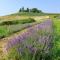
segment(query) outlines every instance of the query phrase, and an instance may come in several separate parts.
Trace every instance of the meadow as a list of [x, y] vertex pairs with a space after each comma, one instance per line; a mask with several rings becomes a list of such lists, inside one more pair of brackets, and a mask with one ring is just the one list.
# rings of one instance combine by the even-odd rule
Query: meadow
[[22, 13], [24, 14], [20, 13], [15, 13], [17, 14], [14, 14], [7, 16], [0, 17], [0, 60], [60, 60], [60, 21], [59, 14], [43, 14], [41, 15], [37, 13], [35, 14], [31, 13], [27, 14], [29, 13]]
[[53, 41], [53, 46], [52, 50], [53, 52], [52, 56], [53, 60], [60, 60], [60, 19], [55, 19], [53, 20], [54, 24], [53, 22], [54, 26], [54, 30]]
[[[0, 23], [0, 38], [2, 38], [14, 33], [24, 29], [29, 27], [35, 24], [38, 24], [34, 22], [36, 21], [35, 20], [28, 18], [30, 19], [18, 20], [6, 21], [4, 21]], [[31, 24], [31, 22], [32, 22], [32, 23]]]

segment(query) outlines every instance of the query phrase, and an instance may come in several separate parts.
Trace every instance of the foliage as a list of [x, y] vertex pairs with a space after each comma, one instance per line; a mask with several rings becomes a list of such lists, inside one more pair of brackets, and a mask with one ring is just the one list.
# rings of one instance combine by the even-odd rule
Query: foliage
[[26, 28], [28, 28], [32, 26], [38, 24], [34, 22], [34, 23], [21, 24], [12, 25], [8, 25], [0, 26], [0, 39], [1, 39], [8, 36], [12, 34], [20, 31]]
[[23, 6], [22, 8], [20, 8], [19, 12], [28, 12], [39, 13], [44, 13], [42, 11], [37, 9], [38, 8], [34, 8], [30, 9], [28, 8], [25, 10]]
[[37, 9], [38, 8], [35, 8], [31, 9], [31, 12], [36, 13], [42, 13], [42, 11]]
[[35, 22], [35, 20], [31, 18], [27, 19], [17, 20], [8, 21], [4, 21], [1, 23], [0, 24], [1, 25], [9, 25], [18, 24], [22, 24]]
[[[50, 20], [48, 20], [40, 24], [38, 24], [29, 28], [22, 32], [21, 34], [18, 34], [18, 36], [16, 36], [9, 40], [8, 43], [5, 45], [4, 50], [8, 52], [8, 57], [7, 57], [8, 59], [13, 59], [13, 60], [16, 59], [17, 60], [18, 59], [19, 60], [20, 59], [20, 60], [42, 60], [43, 59], [45, 60], [47, 57], [45, 55], [47, 54], [48, 57], [48, 54], [50, 50], [50, 47], [49, 47], [52, 38], [51, 37], [53, 36], [51, 34], [52, 33], [52, 25], [51, 24], [53, 23]], [[11, 49], [13, 49], [12, 52]], [[19, 53], [18, 55], [17, 53]], [[48, 40], [50, 40], [48, 41]], [[14, 48], [16, 48], [14, 49]], [[13, 56], [13, 55], [15, 55]], [[16, 59], [16, 58], [18, 58]], [[50, 28], [50, 29], [49, 29]], [[15, 54], [16, 54], [16, 55]]]
[[53, 40], [52, 42], [53, 42], [52, 55], [52, 60], [60, 60], [60, 19], [55, 19], [53, 20], [54, 24], [54, 34], [53, 37], [54, 35]]

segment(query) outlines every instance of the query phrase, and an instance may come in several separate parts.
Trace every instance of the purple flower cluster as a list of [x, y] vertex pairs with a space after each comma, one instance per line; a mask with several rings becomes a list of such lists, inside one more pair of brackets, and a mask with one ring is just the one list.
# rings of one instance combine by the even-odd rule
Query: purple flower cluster
[[[52, 21], [51, 20], [47, 20], [41, 23], [28, 28], [24, 31], [21, 33], [20, 33], [16, 36], [10, 39], [6, 45], [5, 44], [4, 50], [8, 52], [9, 50], [10, 49], [16, 46], [21, 46], [16, 49], [18, 49], [18, 53], [19, 52], [25, 51], [23, 50], [27, 48], [30, 52], [34, 53], [32, 52], [36, 52], [37, 49], [40, 49], [41, 44], [43, 46], [42, 49], [47, 50], [48, 48], [49, 43], [50, 44], [51, 39], [52, 25]], [[42, 30], [43, 32], [43, 34], [39, 34], [41, 33]], [[46, 34], [44, 34], [45, 31]], [[37, 32], [40, 31], [39, 33]]]

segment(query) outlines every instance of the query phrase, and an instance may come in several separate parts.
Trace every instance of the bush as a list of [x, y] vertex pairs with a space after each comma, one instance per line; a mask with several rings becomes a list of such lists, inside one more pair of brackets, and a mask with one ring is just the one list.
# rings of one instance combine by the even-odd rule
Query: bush
[[31, 18], [28, 18], [28, 19], [16, 20], [9, 21], [5, 21], [1, 23], [0, 24], [1, 25], [9, 25], [18, 24], [22, 24], [35, 22], [35, 20]]

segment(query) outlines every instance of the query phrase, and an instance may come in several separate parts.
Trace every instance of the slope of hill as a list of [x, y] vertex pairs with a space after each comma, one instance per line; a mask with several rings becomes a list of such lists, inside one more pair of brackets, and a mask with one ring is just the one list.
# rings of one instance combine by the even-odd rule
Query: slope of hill
[[[30, 37], [28, 37], [26, 36], [27, 38], [26, 39], [27, 39], [27, 41], [25, 41], [23, 43], [26, 42], [24, 46], [23, 45], [21, 47], [25, 47], [26, 46], [26, 43], [28, 44], [30, 44], [30, 43], [33, 44], [34, 43], [34, 46], [33, 47], [34, 47], [34, 49], [32, 51], [36, 51], [34, 50], [36, 46], [36, 47], [40, 49], [40, 46], [42, 48], [41, 46], [38, 44], [38, 42], [35, 41], [35, 42], [33, 40], [37, 39], [36, 40], [39, 40], [40, 43], [42, 43], [44, 45], [43, 49], [45, 46], [47, 46], [47, 44], [50, 44], [50, 40], [52, 43], [53, 46], [51, 47], [51, 45], [48, 45], [48, 47], [51, 47], [49, 51], [49, 54], [46, 54], [45, 56], [44, 51], [46, 52], [48, 52], [48, 51], [46, 51], [44, 50], [44, 51], [42, 50], [43, 52], [40, 51], [39, 49], [36, 54], [34, 54], [34, 55], [32, 54], [31, 56], [29, 55], [30, 57], [29, 56], [30, 60], [39, 60], [40, 59], [40, 60], [44, 59], [44, 60], [49, 60], [50, 59], [50, 60], [59, 60], [60, 59], [60, 55], [59, 54], [60, 53], [60, 41], [59, 40], [60, 40], [60, 27], [59, 26], [60, 25], [60, 14], [47, 14], [46, 12], [45, 14], [43, 13], [42, 15], [41, 13], [15, 13], [15, 14], [11, 14], [12, 15], [2, 16], [2, 17], [0, 17], [0, 36], [3, 35], [2, 38], [0, 38], [0, 60], [5, 60], [5, 57], [8, 57], [9, 59], [6, 59], [7, 60], [11, 59], [11, 58], [15, 60], [18, 60], [18, 58], [20, 58], [21, 56], [17, 54], [16, 50], [13, 49], [11, 51], [8, 49], [10, 51], [9, 53], [10, 53], [10, 55], [8, 54], [8, 56], [5, 56], [5, 54], [4, 54], [7, 50], [6, 49], [4, 50], [4, 45], [6, 47], [5, 44], [7, 44], [8, 43], [8, 45], [7, 46], [11, 47], [12, 44], [13, 46], [18, 46], [18, 48], [21, 46], [18, 44], [17, 45], [13, 45], [14, 42], [12, 42], [12, 41], [17, 41], [19, 43], [18, 41], [20, 40], [20, 37], [19, 37], [19, 39], [16, 38], [16, 39], [13, 38], [20, 36], [21, 34], [23, 35], [25, 33], [27, 32], [27, 29], [29, 31], [31, 30], [32, 31], [32, 33], [30, 32], [29, 35]], [[43, 32], [43, 34], [41, 34], [42, 33], [42, 31], [50, 31], [49, 33], [51, 32], [52, 34], [50, 35], [50, 34], [45, 34], [46, 32]], [[24, 53], [23, 56], [25, 59], [28, 60], [28, 56], [26, 56], [24, 54], [26, 54]], [[48, 20], [51, 21], [52, 24], [52, 27], [51, 28], [49, 28], [51, 25], [49, 25], [50, 23], [48, 22]], [[35, 20], [32, 22], [29, 21], [29, 19]], [[52, 41], [50, 39], [51, 39], [51, 35], [53, 35], [53, 38]], [[20, 23], [18, 23], [16, 24], [16, 21], [19, 21]], [[31, 46], [28, 46], [30, 50], [31, 49]], [[21, 20], [22, 20], [22, 22], [24, 22], [24, 24], [21, 23]], [[20, 57], [17, 58], [16, 56], [20, 56]], [[33, 55], [33, 59], [31, 59], [32, 58], [32, 55]], [[51, 30], [53, 30], [53, 34]], [[9, 42], [11, 40], [11, 44]], [[16, 52], [16, 54], [14, 55], [15, 52]], [[10, 24], [10, 23], [13, 23], [13, 24]], [[20, 52], [20, 49], [19, 49], [19, 52]], [[48, 48], [46, 47], [45, 49]], [[28, 52], [27, 54], [30, 53]], [[44, 21], [46, 21], [45, 23]], [[13, 22], [15, 22], [14, 24]], [[48, 22], [47, 24], [46, 22]], [[30, 33], [32, 34], [30, 35]], [[21, 36], [23, 38], [23, 36]], [[24, 38], [26, 37], [24, 36]], [[41, 37], [39, 38], [39, 36]], [[52, 47], [54, 48], [52, 49]], [[5, 51], [4, 53], [3, 51]], [[14, 55], [14, 57], [12, 55]], [[49, 37], [46, 37], [49, 36]], [[46, 42], [46, 43], [43, 43]], [[36, 59], [39, 58], [39, 59]], [[28, 19], [26, 20], [26, 19]], [[27, 22], [29, 22], [27, 23]], [[5, 23], [3, 24], [3, 23]], [[6, 23], [8, 23], [6, 24]], [[29, 29], [31, 29], [29, 30]], [[41, 30], [43, 30], [41, 31]], [[6, 36], [4, 37], [4, 36]], [[25, 50], [25, 48], [24, 49]], [[56, 49], [56, 48], [58, 48]], [[37, 57], [35, 58], [35, 57]], [[47, 20], [47, 21], [46, 20]], [[24, 22], [25, 21], [25, 22]], [[39, 28], [40, 28], [40, 29]], [[35, 31], [36, 30], [36, 31]], [[38, 32], [38, 33], [37, 33]], [[36, 34], [35, 34], [36, 33]], [[10, 39], [11, 38], [11, 39]], [[36, 44], [35, 44], [36, 43]], [[10, 45], [9, 45], [10, 44]], [[44, 45], [45, 44], [45, 45]], [[19, 45], [19, 46], [18, 45]], [[28, 50], [29, 51], [29, 50]], [[15, 51], [15, 52], [14, 52]], [[25, 51], [26, 52], [26, 51]], [[40, 54], [41, 53], [41, 54]], [[38, 55], [38, 56], [37, 56]], [[8, 56], [9, 56], [9, 57]], [[24, 57], [25, 56], [25, 57]], [[26, 58], [25, 58], [26, 57]], [[20, 59], [21, 60], [21, 59]], [[22, 60], [23, 60], [23, 59]]]

